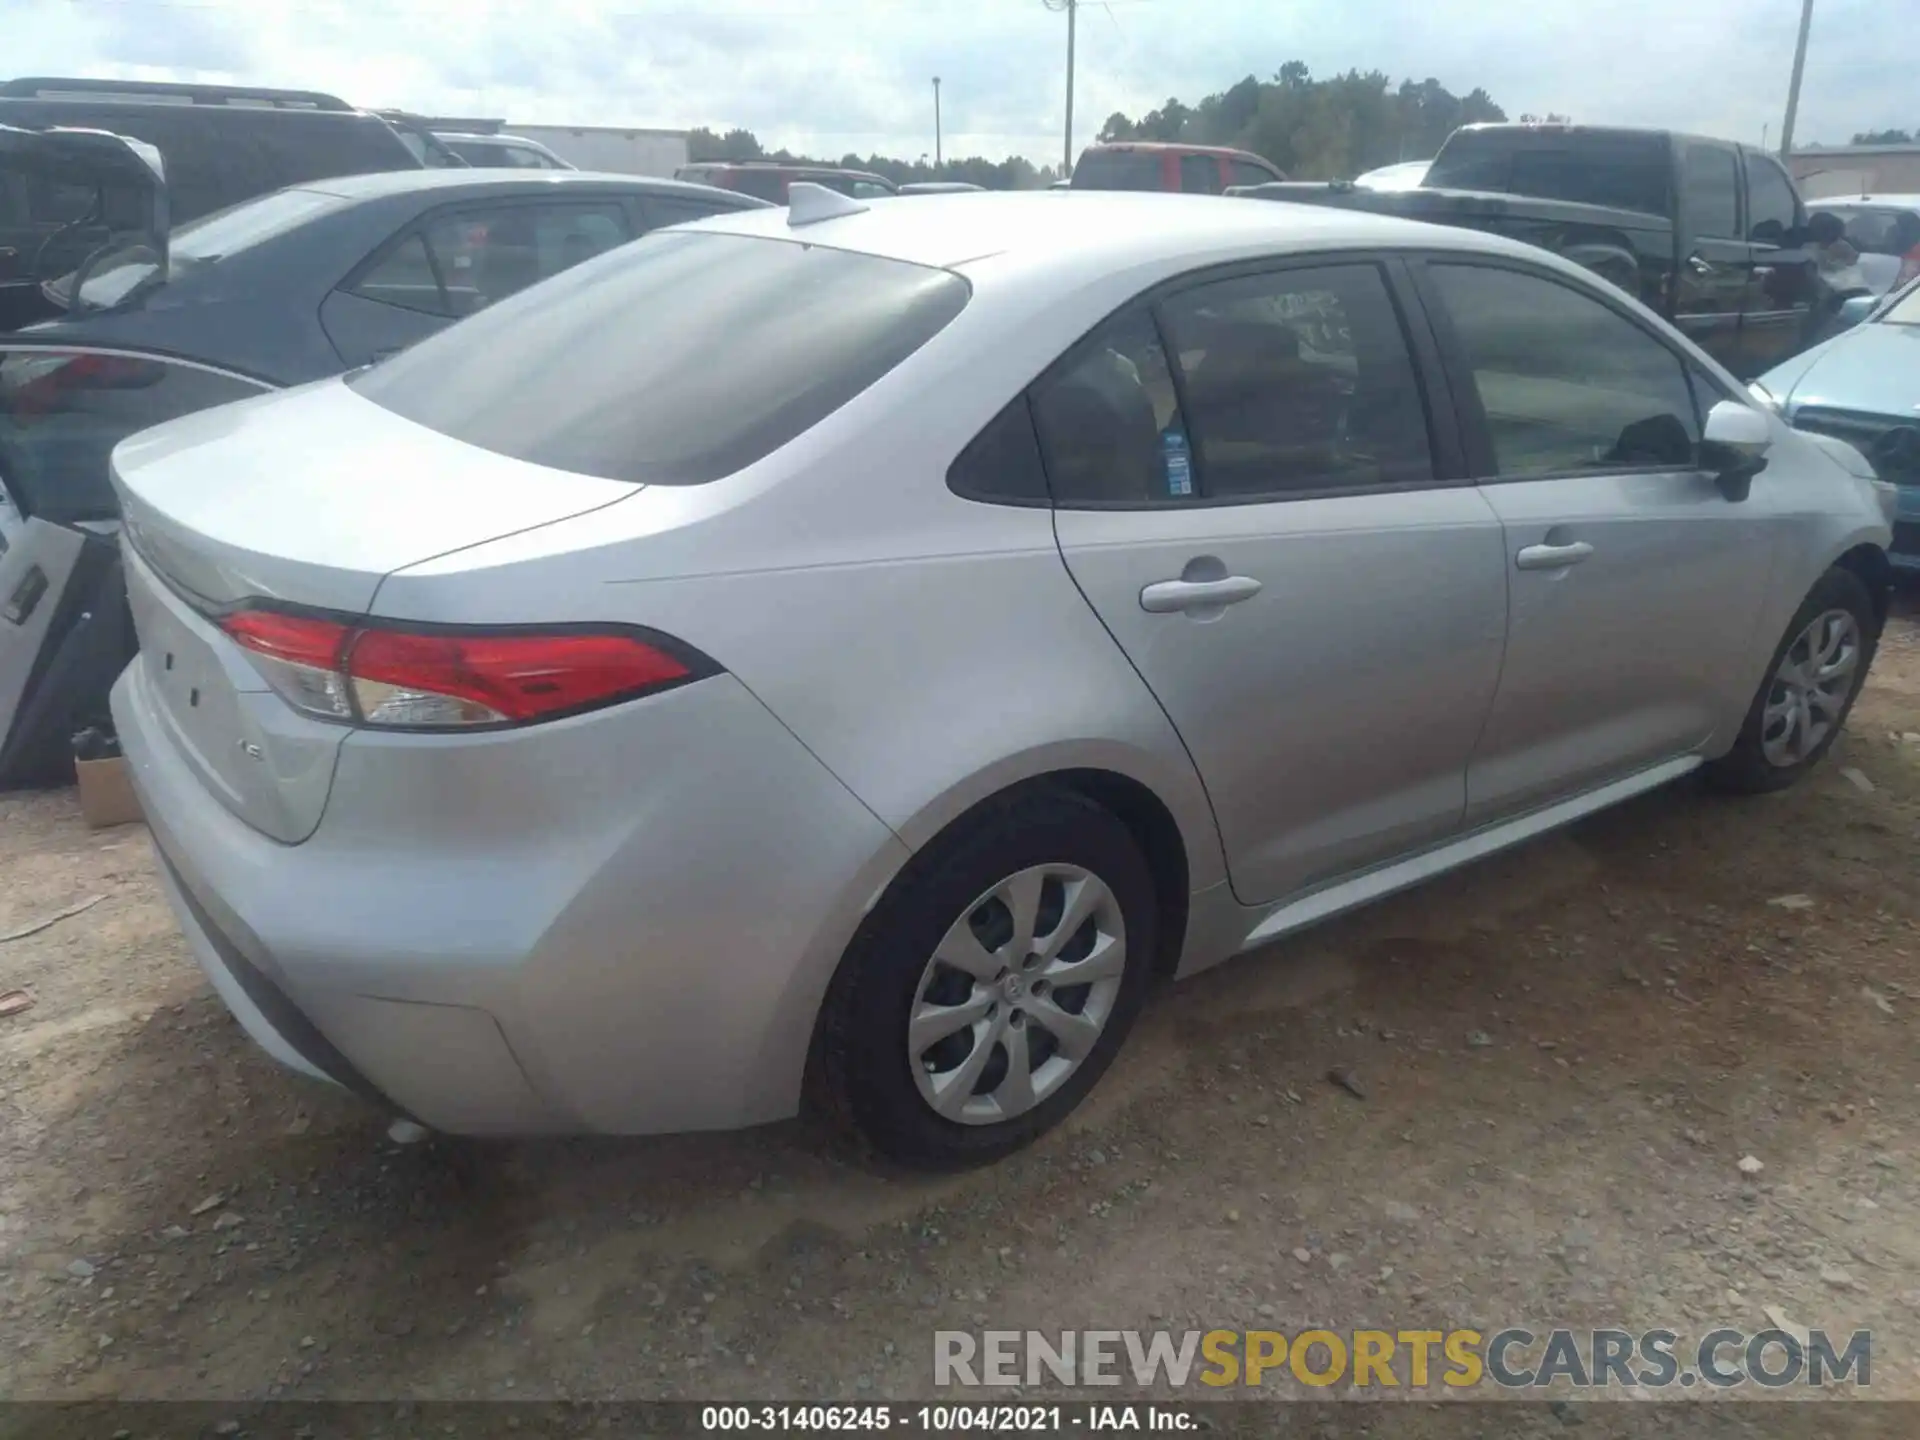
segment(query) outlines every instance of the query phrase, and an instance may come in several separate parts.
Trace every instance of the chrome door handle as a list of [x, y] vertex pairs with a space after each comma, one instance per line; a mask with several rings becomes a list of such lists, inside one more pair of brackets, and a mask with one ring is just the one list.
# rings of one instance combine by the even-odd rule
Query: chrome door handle
[[1251, 598], [1263, 588], [1261, 582], [1249, 576], [1228, 576], [1220, 579], [1203, 581], [1169, 580], [1146, 585], [1140, 593], [1141, 608], [1152, 613], [1167, 613], [1234, 604]]
[[1593, 554], [1593, 546], [1585, 541], [1563, 544], [1541, 544], [1524, 547], [1516, 554], [1516, 568], [1523, 570], [1541, 570], [1562, 569], [1579, 563]]

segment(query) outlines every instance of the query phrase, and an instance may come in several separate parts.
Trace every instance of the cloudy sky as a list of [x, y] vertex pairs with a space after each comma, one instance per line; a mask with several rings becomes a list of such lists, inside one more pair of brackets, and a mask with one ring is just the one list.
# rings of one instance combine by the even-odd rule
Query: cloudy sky
[[[751, 128], [765, 141], [817, 153], [874, 152], [913, 156], [932, 149], [931, 76], [941, 75], [948, 154], [1060, 156], [1066, 17], [1028, 0], [0, 0], [0, 62], [9, 73], [215, 80], [330, 90], [363, 105], [504, 116], [524, 121]], [[1075, 141], [1084, 144], [1114, 109], [1137, 114], [1173, 95], [1190, 102], [1251, 72], [1267, 79], [1286, 59], [1303, 58], [1317, 76], [1354, 67], [1440, 81], [1459, 93], [1483, 85], [1509, 113], [1559, 111], [1582, 121], [1670, 126], [1752, 141], [1779, 131], [1800, 0], [1121, 0], [1082, 0]], [[1920, 93], [1913, 85], [1910, 0], [1818, 0], [1798, 129], [1800, 139], [1845, 142], [1857, 129], [1920, 126]]]

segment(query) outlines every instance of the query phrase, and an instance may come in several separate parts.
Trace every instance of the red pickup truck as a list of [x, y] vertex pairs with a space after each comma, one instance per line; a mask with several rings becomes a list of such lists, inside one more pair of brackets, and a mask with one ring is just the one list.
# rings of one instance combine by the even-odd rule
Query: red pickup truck
[[1226, 187], [1284, 182], [1286, 174], [1255, 154], [1230, 148], [1154, 142], [1110, 142], [1087, 146], [1073, 169], [1069, 189], [1152, 191], [1223, 194]]

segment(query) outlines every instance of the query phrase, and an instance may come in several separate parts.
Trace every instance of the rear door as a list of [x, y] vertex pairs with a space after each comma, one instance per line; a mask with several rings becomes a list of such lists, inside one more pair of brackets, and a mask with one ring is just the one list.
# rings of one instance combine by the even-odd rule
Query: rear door
[[1741, 175], [1739, 151], [1731, 145], [1681, 138], [1677, 143], [1677, 221], [1683, 241], [1674, 287], [1674, 317], [1682, 332], [1739, 375], [1758, 374], [1743, 355], [1741, 325], [1751, 273], [1751, 251], [1741, 221]]
[[364, 365], [413, 343], [452, 322], [634, 237], [634, 225], [619, 197], [559, 202], [517, 201], [450, 207], [434, 212], [398, 234], [327, 297], [321, 308], [321, 322], [345, 367]]
[[1770, 536], [1765, 505], [1728, 502], [1697, 462], [1701, 407], [1721, 397], [1715, 382], [1599, 290], [1516, 262], [1433, 258], [1423, 269], [1424, 288], [1454, 374], [1473, 471], [1503, 528], [1511, 613], [1499, 691], [1467, 775], [1468, 825], [1492, 822], [1563, 799], [1696, 750], [1728, 718], [1726, 697], [1748, 683], [1741, 675], [1769, 574]]
[[1494, 693], [1505, 626], [1506, 588], [1499, 524], [1475, 489], [1460, 483], [1446, 412], [1431, 426], [1413, 347], [1431, 345], [1407, 327], [1388, 263], [1346, 256], [1196, 281], [1107, 321], [1035, 386], [1031, 398], [1055, 505], [1057, 541], [1074, 579], [1178, 728], [1207, 787], [1225, 844], [1234, 892], [1244, 904], [1267, 903], [1454, 833], [1464, 808], [1466, 763]]

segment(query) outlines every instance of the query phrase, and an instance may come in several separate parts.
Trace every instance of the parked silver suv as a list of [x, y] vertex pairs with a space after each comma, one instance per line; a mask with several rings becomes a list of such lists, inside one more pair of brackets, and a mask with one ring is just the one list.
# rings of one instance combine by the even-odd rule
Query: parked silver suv
[[1757, 791], [1792, 783], [1829, 748], [1867, 671], [1888, 599], [1885, 503], [1855, 451], [1791, 431], [1668, 325], [1574, 265], [1501, 238], [1334, 210], [1162, 195], [971, 194], [871, 205], [797, 184], [790, 209], [716, 217], [607, 252], [352, 377], [189, 417], [123, 443], [115, 454], [140, 654], [113, 705], [181, 922], [206, 971], [248, 1031], [279, 1058], [447, 1130], [641, 1132], [744, 1125], [794, 1114], [806, 1085], [889, 1157], [949, 1165], [1001, 1156], [1067, 1114], [1113, 1059], [1156, 972], [1186, 973], [1703, 767], [1717, 784]]

